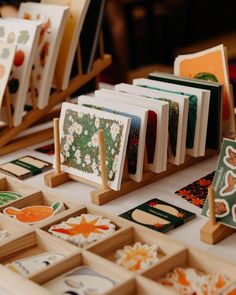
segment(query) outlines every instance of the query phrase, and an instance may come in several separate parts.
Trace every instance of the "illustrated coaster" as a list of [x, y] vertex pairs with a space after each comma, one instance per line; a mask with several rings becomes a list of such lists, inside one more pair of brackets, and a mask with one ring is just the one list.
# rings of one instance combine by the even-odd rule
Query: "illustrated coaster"
[[34, 150], [41, 153], [46, 154], [52, 156], [50, 155], [54, 155], [54, 143], [51, 143], [51, 144], [40, 147]]
[[1, 172], [11, 176], [17, 177], [19, 179], [24, 179], [32, 176], [37, 175], [47, 170], [52, 168], [52, 164], [37, 158], [28, 155], [23, 157], [9, 162], [4, 164], [0, 165], [0, 170]]
[[11, 191], [0, 191], [0, 206], [3, 205], [4, 205], [13, 201], [15, 201], [19, 199], [24, 197], [24, 195], [20, 193]]
[[204, 204], [207, 197], [208, 192], [208, 188], [212, 183], [215, 172], [216, 171], [214, 171], [204, 177], [201, 178], [175, 192], [177, 194], [181, 196], [182, 198], [196, 206], [202, 208]]
[[131, 271], [139, 271], [147, 268], [159, 261], [158, 254], [158, 247], [155, 245], [141, 244], [139, 241], [132, 246], [128, 245], [123, 248], [124, 249], [117, 250], [115, 255], [116, 261], [117, 264]]
[[[214, 178], [212, 183], [215, 193], [215, 213], [218, 222], [230, 227], [236, 228], [236, 199], [235, 195], [236, 189], [236, 141], [228, 139], [224, 139], [222, 143], [221, 149]], [[202, 211], [202, 215], [209, 217], [209, 206], [207, 199]]]
[[109, 278], [101, 274], [86, 266], [82, 266], [75, 269], [48, 283], [43, 286], [54, 294], [72, 294], [87, 295], [91, 294], [96, 295], [100, 295], [108, 291], [116, 285], [116, 282]]
[[80, 247], [84, 247], [92, 243], [102, 239], [114, 232], [115, 232], [115, 224], [111, 223], [109, 219], [105, 219], [100, 216], [89, 214], [83, 214], [79, 216], [70, 218], [66, 221], [63, 221], [62, 223], [51, 226], [48, 231], [55, 236], [73, 243]]
[[3, 213], [11, 217], [12, 217], [18, 221], [28, 224], [35, 224], [42, 221], [47, 219], [64, 210], [65, 208], [63, 202], [59, 201], [52, 204], [54, 205], [49, 206], [39, 205], [27, 207], [20, 209], [13, 207], [8, 207], [3, 210]]
[[212, 274], [208, 275], [193, 268], [175, 268], [172, 272], [168, 273], [165, 278], [158, 279], [158, 282], [165, 286], [170, 287], [176, 290], [180, 294], [184, 295], [191, 294], [203, 295], [208, 294], [222, 294], [220, 291], [227, 285], [229, 281], [228, 277], [222, 274]]
[[196, 214], [173, 205], [163, 201], [155, 198], [136, 207], [120, 215], [122, 217], [129, 220], [147, 227], [156, 231], [162, 232], [166, 232], [172, 229], [180, 226], [184, 224], [185, 222], [190, 220], [196, 216]]
[[7, 267], [11, 269], [25, 277], [29, 277], [39, 272], [43, 271], [48, 267], [62, 260], [66, 257], [63, 253], [55, 252], [45, 252], [45, 253], [29, 257], [11, 262], [11, 263], [6, 264]]
[[6, 238], [9, 234], [7, 230], [0, 230], [0, 240]]

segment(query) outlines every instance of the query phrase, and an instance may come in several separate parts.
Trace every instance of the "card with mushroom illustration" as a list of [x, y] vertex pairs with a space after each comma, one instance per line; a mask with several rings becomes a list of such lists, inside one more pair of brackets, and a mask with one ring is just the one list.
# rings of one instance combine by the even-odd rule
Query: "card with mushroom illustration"
[[[26, 100], [27, 92], [29, 88], [29, 83], [31, 71], [33, 63], [36, 46], [36, 41], [39, 36], [40, 22], [32, 22], [16, 18], [8, 18], [6, 19], [0, 19], [0, 41], [16, 46], [14, 58], [12, 68], [9, 79], [8, 85], [11, 98], [11, 102], [13, 111], [13, 122], [14, 126], [18, 126], [21, 123], [24, 110], [24, 105]], [[7, 112], [2, 111], [0, 115], [1, 121], [6, 121], [5, 113]]]
[[[50, 93], [50, 88], [52, 84], [56, 63], [57, 58], [63, 34], [68, 14], [69, 8], [63, 5], [53, 5], [38, 3], [33, 3], [30, 2], [26, 3], [21, 3], [18, 15], [21, 18], [29, 20], [38, 20], [42, 23], [39, 40], [37, 44], [36, 53], [36, 57], [34, 61], [33, 75], [35, 84], [35, 91], [37, 99], [38, 107], [41, 109], [47, 105]], [[27, 105], [31, 105], [31, 94], [32, 93], [28, 92], [28, 96]]]
[[[236, 188], [236, 141], [228, 139], [224, 139], [221, 147], [221, 151], [219, 157], [216, 171], [213, 180], [212, 184], [214, 188], [215, 192], [215, 212], [217, 219], [219, 222], [231, 227], [236, 228], [236, 194], [235, 196]], [[202, 211], [202, 215], [209, 217], [209, 205], [207, 200], [204, 206]]]
[[4, 93], [7, 85], [11, 69], [15, 52], [15, 45], [6, 43], [7, 42], [1, 42], [0, 45], [0, 109], [3, 102]]
[[98, 132], [101, 128], [104, 132], [106, 149], [106, 160], [109, 187], [115, 190], [119, 190], [120, 188], [127, 145], [128, 137], [130, 126], [130, 118], [97, 110], [68, 103], [63, 103], [60, 120], [60, 134], [61, 156], [61, 163], [64, 171], [84, 178], [99, 184], [101, 184], [101, 176], [99, 156], [98, 137]]

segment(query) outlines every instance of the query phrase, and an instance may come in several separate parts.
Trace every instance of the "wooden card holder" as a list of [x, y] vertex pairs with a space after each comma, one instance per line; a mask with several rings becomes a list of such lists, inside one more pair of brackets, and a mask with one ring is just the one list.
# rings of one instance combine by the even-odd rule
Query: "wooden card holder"
[[215, 211], [215, 196], [214, 189], [211, 185], [208, 189], [209, 213], [210, 211], [210, 220], [201, 228], [200, 233], [200, 237], [203, 242], [213, 245], [219, 242], [230, 235], [236, 231], [232, 228], [222, 224], [216, 222]]
[[[5, 92], [5, 97], [7, 105], [8, 125], [0, 130], [0, 156], [37, 143], [48, 140], [53, 137], [53, 132], [52, 128], [46, 129], [33, 134], [20, 137], [16, 139], [15, 138], [31, 126], [47, 119], [51, 119], [60, 113], [60, 107], [55, 112], [55, 107], [59, 105], [64, 101], [67, 101], [69, 97], [88, 82], [95, 78], [98, 84], [98, 75], [111, 64], [112, 60], [111, 55], [104, 53], [102, 32], [99, 39], [100, 56], [94, 63], [92, 69], [89, 73], [85, 74], [82, 73], [82, 61], [80, 49], [78, 45], [77, 57], [78, 55], [78, 75], [71, 80], [67, 89], [62, 90], [57, 87], [55, 91], [50, 96], [48, 104], [44, 109], [37, 109], [37, 98], [34, 87], [35, 83], [33, 76], [31, 74], [30, 83], [30, 88], [32, 96], [32, 105], [33, 109], [25, 115], [20, 125], [13, 128], [9, 92], [7, 88]], [[55, 82], [57, 80], [55, 75]]]

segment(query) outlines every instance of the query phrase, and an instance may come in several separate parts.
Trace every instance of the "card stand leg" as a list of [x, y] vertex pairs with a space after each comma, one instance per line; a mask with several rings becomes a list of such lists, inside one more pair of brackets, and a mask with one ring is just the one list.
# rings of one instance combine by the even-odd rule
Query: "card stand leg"
[[210, 211], [210, 220], [201, 228], [200, 235], [201, 240], [206, 243], [211, 245], [215, 244], [219, 242], [230, 235], [235, 232], [235, 229], [229, 227], [224, 225], [217, 222], [216, 223], [215, 210], [215, 201], [214, 190], [212, 186], [211, 185], [208, 189], [209, 213]]

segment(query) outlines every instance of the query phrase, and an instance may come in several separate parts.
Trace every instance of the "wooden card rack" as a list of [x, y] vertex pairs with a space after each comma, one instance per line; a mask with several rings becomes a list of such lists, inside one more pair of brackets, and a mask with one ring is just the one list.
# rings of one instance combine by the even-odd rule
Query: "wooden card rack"
[[214, 189], [211, 185], [208, 189], [208, 196], [209, 206], [210, 218], [208, 222], [201, 228], [200, 233], [200, 237], [203, 242], [213, 245], [219, 242], [230, 235], [235, 232], [235, 229], [219, 223], [216, 221], [215, 210], [215, 194]]
[[80, 46], [78, 46], [77, 54], [78, 58], [78, 75], [71, 80], [67, 89], [63, 90], [58, 89], [50, 96], [48, 105], [42, 109], [37, 109], [37, 99], [35, 92], [33, 76], [31, 74], [30, 87], [32, 94], [32, 110], [25, 115], [20, 125], [13, 128], [10, 102], [10, 98], [8, 89], [6, 89], [5, 94], [6, 105], [7, 107], [8, 121], [7, 126], [0, 129], [0, 156], [14, 151], [49, 139], [53, 137], [53, 129], [51, 128], [29, 135], [16, 139], [16, 137], [31, 126], [44, 121], [44, 118], [48, 118], [52, 119], [53, 117], [58, 116], [59, 111], [55, 112], [54, 110], [57, 105], [68, 99], [69, 96], [78, 90], [88, 82], [95, 78], [97, 82], [99, 74], [111, 64], [112, 60], [111, 55], [104, 53], [103, 41], [102, 34], [99, 40], [99, 48], [100, 56], [94, 63], [92, 70], [86, 74], [82, 74], [82, 60], [80, 50]]

